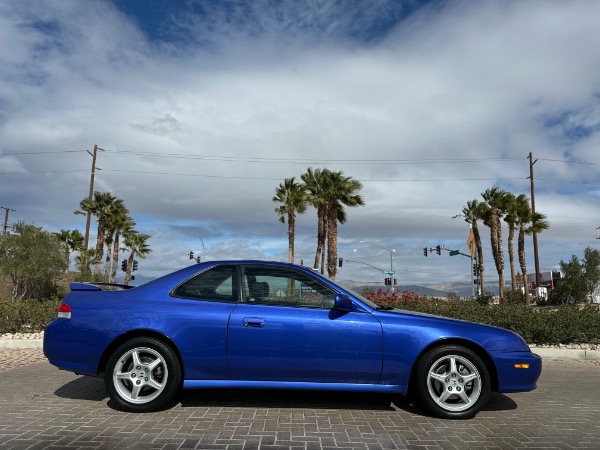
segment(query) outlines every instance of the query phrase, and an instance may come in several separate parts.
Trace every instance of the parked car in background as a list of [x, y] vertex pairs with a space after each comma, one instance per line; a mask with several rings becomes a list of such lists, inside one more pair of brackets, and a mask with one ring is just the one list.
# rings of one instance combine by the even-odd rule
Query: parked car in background
[[443, 418], [460, 419], [473, 417], [485, 404], [491, 391], [504, 393], [534, 390], [541, 371], [541, 360], [518, 335], [501, 328], [379, 306], [305, 267], [285, 263], [257, 261], [210, 261], [188, 267], [138, 287], [120, 290], [105, 290], [95, 284], [71, 283], [71, 290], [60, 305], [57, 319], [47, 326], [44, 337], [44, 352], [50, 363], [60, 368], [85, 375], [103, 377], [108, 395], [119, 409], [136, 412], [152, 411], [170, 405], [182, 389], [239, 388], [369, 391], [413, 396], [417, 406], [429, 414]]

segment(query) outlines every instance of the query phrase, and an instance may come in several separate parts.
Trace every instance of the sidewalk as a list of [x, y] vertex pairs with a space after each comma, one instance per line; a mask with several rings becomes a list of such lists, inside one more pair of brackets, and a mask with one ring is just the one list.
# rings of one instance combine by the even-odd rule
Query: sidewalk
[[[537, 354], [543, 358], [562, 359], [589, 360], [596, 360], [600, 361], [600, 349], [571, 348], [563, 347], [543, 347], [531, 346], [532, 352]], [[43, 333], [31, 335], [17, 335], [12, 338], [0, 338], [0, 350], [11, 349], [43, 348]]]

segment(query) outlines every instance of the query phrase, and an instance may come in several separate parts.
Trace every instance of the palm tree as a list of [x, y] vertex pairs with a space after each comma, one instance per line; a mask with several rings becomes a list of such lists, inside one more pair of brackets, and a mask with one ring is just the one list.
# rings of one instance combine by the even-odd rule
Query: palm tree
[[499, 278], [499, 298], [502, 303], [504, 299], [505, 284], [504, 273], [504, 260], [502, 238], [502, 234], [501, 219], [505, 212], [507, 196], [507, 193], [496, 186], [494, 186], [481, 194], [485, 202], [484, 224], [490, 228], [490, 232], [492, 252], [496, 268]]
[[337, 226], [338, 222], [342, 224], [346, 222], [346, 217], [344, 206], [356, 207], [364, 205], [364, 200], [358, 193], [362, 188], [362, 184], [351, 177], [344, 176], [342, 172], [337, 172], [327, 171], [325, 177], [324, 190], [324, 194], [327, 234], [327, 267], [328, 275], [331, 279], [335, 280], [337, 269]]
[[123, 201], [118, 199], [109, 210], [107, 218], [106, 231], [106, 238], [107, 250], [106, 263], [109, 263], [110, 268], [109, 281], [114, 283], [114, 279], [118, 265], [118, 259], [120, 240], [120, 236], [124, 233], [132, 230], [135, 225], [134, 219], [129, 215], [129, 211], [124, 205]]
[[66, 230], [62, 229], [58, 232], [54, 233], [57, 237], [62, 243], [64, 247], [65, 255], [65, 260], [67, 268], [67, 272], [69, 271], [70, 259], [70, 253], [73, 251], [79, 251], [83, 248], [84, 238], [82, 234], [77, 230]]
[[480, 288], [481, 294], [485, 294], [484, 281], [484, 265], [482, 243], [480, 233], [478, 227], [478, 220], [483, 220], [483, 214], [485, 209], [482, 203], [475, 199], [472, 201], [468, 201], [466, 206], [462, 209], [462, 213], [465, 218], [465, 221], [471, 225], [476, 248], [478, 262], [477, 267], [480, 283]]
[[81, 276], [82, 281], [91, 281], [91, 274], [90, 265], [94, 258], [95, 254], [95, 249], [86, 249], [82, 246], [79, 251], [79, 255], [75, 257], [75, 266], [79, 269]]
[[100, 265], [103, 259], [106, 225], [108, 211], [117, 199], [109, 192], [102, 193], [97, 191], [94, 193], [91, 203], [88, 198], [84, 198], [80, 203], [81, 210], [75, 212], [75, 214], [85, 214], [89, 211], [93, 215], [97, 217], [98, 226], [97, 230], [96, 247], [95, 257], [93, 261], [94, 265], [94, 274], [98, 276], [100, 269]]
[[152, 251], [147, 242], [151, 236], [146, 234], [141, 234], [133, 230], [124, 234], [124, 242], [126, 249], [130, 251], [130, 254], [127, 261], [126, 274], [124, 281], [124, 284], [128, 284], [131, 278], [132, 270], [135, 256], [138, 256], [143, 259]]
[[517, 289], [516, 282], [515, 262], [514, 251], [514, 239], [515, 231], [519, 230], [520, 225], [522, 220], [530, 215], [529, 199], [524, 193], [517, 196], [511, 193], [506, 193], [506, 213], [504, 220], [508, 225], [508, 249], [511, 274], [511, 287], [513, 291]]
[[529, 300], [527, 278], [527, 273], [525, 259], [525, 251], [524, 236], [529, 235], [540, 233], [544, 230], [549, 229], [550, 226], [545, 215], [538, 212], [532, 213], [531, 209], [528, 209], [528, 214], [523, 218], [519, 228], [518, 248], [519, 258], [525, 286], [525, 293], [527, 304], [529, 304]]
[[294, 259], [295, 220], [297, 214], [303, 214], [306, 210], [308, 202], [308, 197], [306, 189], [304, 185], [295, 182], [294, 176], [283, 181], [276, 189], [275, 195], [271, 201], [281, 203], [281, 205], [274, 210], [280, 216], [278, 221], [285, 223], [287, 215], [288, 227], [288, 262], [293, 263]]
[[[306, 173], [301, 176], [309, 195], [306, 201], [316, 208], [317, 212], [317, 246], [313, 268], [318, 270], [321, 259], [324, 254], [324, 250], [327, 233], [326, 222], [326, 206], [324, 198], [324, 194], [323, 185], [325, 181], [325, 176], [327, 169], [313, 169], [309, 167]], [[324, 274], [324, 264], [321, 264], [321, 273]]]

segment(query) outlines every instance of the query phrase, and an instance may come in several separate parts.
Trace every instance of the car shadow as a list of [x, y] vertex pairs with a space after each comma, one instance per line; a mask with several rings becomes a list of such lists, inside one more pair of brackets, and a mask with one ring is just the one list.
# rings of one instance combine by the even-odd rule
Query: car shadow
[[[191, 389], [181, 391], [175, 400], [163, 409], [169, 409], [179, 404], [184, 408], [203, 407], [223, 407], [309, 409], [359, 410], [388, 411], [402, 410], [411, 414], [422, 415], [418, 408], [414, 406], [410, 398], [397, 394], [360, 392], [283, 390], [233, 389]], [[59, 397], [77, 400], [100, 401], [108, 399], [103, 380], [99, 378], [83, 376], [64, 384], [53, 393]], [[498, 411], [513, 410], [517, 408], [517, 404], [510, 398], [502, 394], [491, 393], [488, 401], [482, 411]], [[110, 399], [106, 404], [113, 409], [119, 409]]]
[[108, 394], [106, 392], [103, 379], [86, 376], [80, 376], [80, 377], [58, 388], [54, 393], [57, 397], [78, 400], [101, 401], [108, 398]]
[[370, 410], [391, 411], [395, 410], [394, 406], [414, 413], [416, 410], [405, 397], [387, 394], [346, 392], [289, 390], [225, 389], [199, 389], [183, 391], [179, 394], [178, 402], [184, 407], [235, 407], [305, 409]]
[[[234, 407], [308, 409], [362, 410], [381, 411], [388, 411], [401, 410], [412, 414], [423, 415], [409, 397], [397, 394], [320, 391], [261, 390], [223, 389], [211, 389], [209, 390], [190, 390], [181, 392], [176, 403], [180, 403], [182, 407]], [[482, 411], [496, 411], [513, 410], [517, 408], [517, 404], [510, 398], [502, 394], [492, 393]]]

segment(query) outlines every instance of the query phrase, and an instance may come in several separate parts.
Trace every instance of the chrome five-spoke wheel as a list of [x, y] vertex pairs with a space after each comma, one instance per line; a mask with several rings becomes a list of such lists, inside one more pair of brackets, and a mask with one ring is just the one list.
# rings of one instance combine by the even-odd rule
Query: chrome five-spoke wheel
[[478, 400], [482, 389], [481, 376], [473, 363], [467, 359], [458, 355], [449, 355], [441, 358], [432, 365], [429, 372], [428, 387], [429, 393], [432, 399], [441, 407], [450, 411], [463, 411], [469, 408]]
[[141, 404], [151, 401], [158, 397], [164, 390], [169, 376], [168, 369], [165, 361], [160, 353], [150, 348], [145, 347], [130, 349], [124, 355], [120, 357], [113, 371], [113, 381], [115, 388], [121, 397], [132, 403]]
[[110, 396], [122, 409], [139, 412], [156, 410], [173, 399], [181, 382], [181, 373], [178, 361], [170, 348], [158, 340], [147, 338], [137, 338], [125, 343], [115, 350], [108, 362], [105, 377], [105, 385]]
[[432, 349], [420, 359], [415, 380], [415, 387], [420, 405], [428, 412], [438, 417], [458, 419], [472, 418], [486, 403], [490, 390], [490, 377], [487, 368], [478, 355], [469, 349], [461, 346], [449, 345]]

